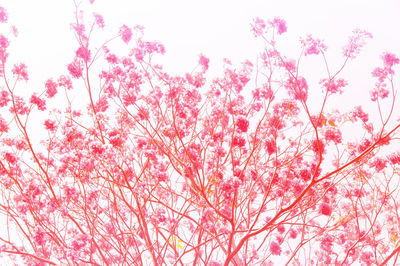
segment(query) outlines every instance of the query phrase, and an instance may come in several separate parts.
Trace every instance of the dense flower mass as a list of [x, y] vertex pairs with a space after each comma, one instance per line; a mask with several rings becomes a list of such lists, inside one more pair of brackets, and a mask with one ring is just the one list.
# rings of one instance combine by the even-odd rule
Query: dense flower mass
[[[71, 28], [76, 38], [69, 61], [63, 62], [64, 72], [45, 78], [39, 86], [31, 85], [29, 62], [14, 64], [10, 47], [9, 32], [0, 32], [0, 220], [6, 221], [0, 231], [0, 257], [26, 265], [272, 265], [391, 265], [396, 263], [399, 252], [399, 135], [400, 123], [396, 73], [400, 58], [389, 51], [381, 55], [382, 65], [371, 69], [375, 84], [370, 84], [371, 102], [364, 105], [355, 99], [347, 100], [348, 86], [358, 76], [343, 71], [361, 51], [371, 33], [356, 29], [344, 48], [341, 69], [332, 72], [326, 43], [309, 35], [299, 41], [298, 58], [293, 58], [281, 52], [279, 42], [288, 28], [285, 21], [278, 17], [268, 20], [255, 17], [250, 30], [263, 44], [259, 57], [236, 65], [226, 58], [220, 75], [212, 78], [207, 71], [214, 62], [202, 53], [191, 69], [180, 74], [171, 74], [157, 60], [166, 52], [163, 44], [145, 39], [144, 27], [123, 25], [103, 42], [97, 42], [107, 32], [102, 15], [95, 13], [87, 20], [83, 2], [75, 3], [76, 13]], [[319, 58], [318, 71], [308, 73], [308, 56]], [[0, 6], [0, 22], [8, 26], [8, 12]], [[90, 8], [97, 6], [94, 0], [89, 0]], [[341, 106], [342, 99], [350, 106]]]

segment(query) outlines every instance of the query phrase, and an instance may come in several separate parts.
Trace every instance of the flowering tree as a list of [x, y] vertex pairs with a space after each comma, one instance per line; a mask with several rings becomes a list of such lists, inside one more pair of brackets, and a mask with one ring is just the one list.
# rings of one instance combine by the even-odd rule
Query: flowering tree
[[[129, 47], [127, 54], [120, 54], [110, 48], [114, 37], [100, 45], [92, 41], [98, 29], [104, 27], [103, 17], [96, 13], [91, 21], [84, 23], [80, 5], [76, 3], [76, 20], [72, 25], [77, 44], [75, 55], [61, 76], [47, 79], [41, 92], [18, 90], [29, 78], [27, 67], [23, 62], [12, 65], [7, 61], [10, 35], [0, 34], [1, 85], [0, 98], [1, 115], [0, 120], [0, 208], [3, 219], [0, 241], [0, 255], [23, 261], [27, 265], [187, 265], [270, 265], [277, 261], [293, 265], [349, 265], [358, 261], [365, 265], [395, 263], [399, 253], [399, 175], [400, 153], [393, 150], [396, 144], [396, 133], [400, 126], [395, 107], [396, 93], [394, 81], [394, 68], [400, 61], [394, 54], [387, 52], [382, 55], [383, 65], [374, 69], [372, 75], [378, 80], [371, 91], [371, 101], [377, 105], [378, 115], [376, 123], [361, 106], [355, 106], [349, 111], [337, 110], [332, 99], [340, 99], [348, 83], [341, 75], [344, 67], [353, 61], [371, 34], [361, 30], [354, 31], [343, 51], [343, 65], [337, 70], [331, 69], [326, 59], [327, 45], [310, 35], [300, 40], [301, 56], [296, 61], [285, 56], [279, 50], [279, 39], [287, 30], [285, 21], [279, 18], [266, 22], [257, 17], [252, 24], [252, 32], [266, 44], [257, 62], [246, 61], [237, 69], [226, 59], [223, 76], [206, 81], [209, 59], [201, 54], [196, 70], [181, 76], [171, 76], [155, 62], [157, 55], [165, 52], [162, 44], [145, 40], [142, 27], [122, 26], [117, 36]], [[322, 57], [326, 71], [318, 86], [311, 86], [299, 63], [309, 56]], [[0, 6], [0, 22], [8, 26], [8, 12]], [[321, 93], [321, 103], [311, 105], [308, 95]], [[73, 95], [78, 96], [85, 104], [74, 102]], [[30, 124], [31, 119], [39, 119], [40, 123]], [[11, 32], [17, 35], [16, 27], [11, 27]]]

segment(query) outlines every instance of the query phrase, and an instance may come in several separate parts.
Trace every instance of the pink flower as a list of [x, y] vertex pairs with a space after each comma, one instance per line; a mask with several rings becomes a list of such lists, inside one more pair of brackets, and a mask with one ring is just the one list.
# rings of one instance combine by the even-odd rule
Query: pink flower
[[245, 118], [238, 118], [237, 122], [236, 123], [237, 126], [239, 130], [243, 132], [247, 132], [249, 125], [249, 121]]
[[400, 164], [400, 153], [395, 153], [393, 154], [392, 154], [388, 156], [388, 160], [393, 164], [398, 165], [396, 164]]
[[46, 110], [46, 104], [45, 100], [42, 99], [35, 95], [32, 95], [30, 99], [30, 103], [31, 103], [36, 105], [40, 111], [42, 111]]
[[86, 47], [80, 47], [76, 52], [76, 56], [79, 58], [83, 59], [86, 62], [90, 61], [90, 50]]
[[384, 81], [387, 77], [388, 73], [389, 75], [388, 69], [384, 68], [376, 67], [378, 68], [375, 68], [371, 74], [373, 75], [371, 76], [378, 78], [379, 82], [384, 82]]
[[[0, 34], [0, 61], [5, 62], [8, 56], [7, 50], [6, 52], [9, 42], [7, 38], [3, 35]], [[2, 76], [3, 70], [3, 68], [0, 69], [0, 73]]]
[[369, 119], [368, 114], [363, 111], [361, 106], [357, 106], [352, 113], [353, 117], [360, 119], [361, 121], [365, 123], [368, 122]]
[[277, 150], [276, 143], [274, 139], [270, 139], [272, 140], [267, 140], [265, 143], [266, 150], [268, 153], [270, 155], [276, 152]]
[[15, 26], [11, 26], [11, 31], [15, 38], [16, 37], [18, 36], [18, 30]]
[[289, 91], [289, 95], [290, 95], [295, 99], [301, 101], [306, 101], [308, 97], [308, 85], [305, 78], [300, 76], [296, 78], [290, 77], [286, 85], [286, 86]]
[[4, 90], [0, 92], [0, 107], [3, 107], [7, 105], [10, 100], [8, 96], [9, 94], [9, 92]]
[[8, 14], [5, 8], [4, 8], [0, 6], [0, 23], [6, 23], [8, 19]]
[[286, 32], [287, 30], [286, 21], [278, 17], [276, 17], [271, 21], [269, 21], [269, 24], [275, 28], [277, 29], [277, 33], [280, 35]]
[[84, 36], [85, 28], [86, 27], [82, 24], [78, 24], [80, 23], [76, 24], [73, 24], [71, 25], [74, 30], [75, 30], [79, 37], [80, 36]]
[[74, 62], [69, 64], [67, 67], [69, 71], [69, 72], [73, 78], [78, 78], [82, 77], [82, 70], [83, 70], [80, 64], [76, 59]]
[[107, 98], [105, 96], [101, 96], [103, 97], [100, 97], [98, 102], [96, 104], [96, 108], [95, 106], [96, 112], [105, 112], [108, 108], [108, 106], [109, 108]]
[[108, 56], [107, 54], [106, 60], [111, 64], [117, 64], [118, 62], [118, 57], [114, 54], [109, 54]]
[[319, 39], [315, 39], [310, 35], [308, 35], [306, 39], [302, 39], [300, 40], [305, 50], [304, 54], [305, 56], [314, 54], [317, 55], [321, 52], [323, 52], [327, 50], [327, 46], [320, 40]]
[[320, 140], [314, 139], [311, 143], [311, 149], [317, 154], [319, 154], [321, 151], [321, 154], [324, 154], [325, 152], [325, 144]]
[[50, 131], [54, 132], [56, 129], [57, 128], [56, 125], [55, 121], [53, 121], [48, 119], [44, 121], [45, 128]]
[[365, 251], [364, 253], [363, 251], [360, 257], [360, 260], [366, 264], [367, 265], [371, 265], [375, 264], [374, 258], [374, 254], [373, 253], [369, 251]]
[[325, 87], [327, 91], [333, 94], [338, 92], [341, 93], [343, 92], [342, 88], [348, 85], [348, 82], [345, 80], [341, 78], [337, 79], [338, 80], [323, 79], [319, 82]]
[[57, 92], [57, 83], [55, 82], [51, 79], [50, 79], [48, 80], [47, 80], [45, 84], [46, 90], [46, 95], [50, 98], [54, 97]]
[[399, 64], [399, 58], [395, 55], [392, 53], [386, 52], [381, 56], [383, 61], [386, 68], [390, 68], [394, 65]]
[[289, 232], [289, 237], [293, 239], [295, 239], [297, 237], [297, 233], [294, 229], [290, 229]]
[[123, 102], [125, 106], [133, 105], [136, 101], [136, 96], [131, 92], [127, 92], [122, 95]]
[[279, 244], [277, 242], [273, 241], [270, 245], [270, 250], [273, 256], [274, 255], [278, 255], [278, 257], [281, 253], [281, 248]]
[[58, 85], [66, 88], [69, 90], [72, 89], [72, 83], [71, 79], [67, 76], [61, 75], [58, 80]]
[[243, 137], [239, 137], [237, 136], [233, 138], [232, 145], [235, 146], [244, 147], [246, 143], [245, 139]]
[[360, 52], [360, 50], [366, 43], [366, 39], [368, 38], [372, 38], [372, 34], [364, 30], [357, 29], [353, 31], [353, 36], [350, 37], [349, 40], [348, 44], [343, 48], [343, 54], [346, 58], [347, 57], [354, 59]]
[[26, 114], [29, 110], [25, 103], [25, 102], [22, 97], [18, 96], [15, 96], [14, 101], [15, 99], [15, 106], [11, 106], [10, 108], [10, 112], [14, 113], [15, 111], [18, 114], [22, 115]]
[[8, 131], [8, 126], [6, 121], [1, 115], [0, 118], [0, 132], [5, 133]]
[[17, 158], [14, 154], [7, 152], [6, 152], [4, 156], [5, 160], [9, 162], [11, 164], [15, 164], [17, 162]]
[[9, 42], [7, 38], [3, 35], [0, 35], [0, 48], [5, 49], [9, 46]]
[[325, 139], [328, 141], [332, 141], [336, 144], [340, 144], [342, 141], [342, 136], [340, 131], [336, 129], [334, 129], [330, 128], [326, 130], [325, 135]]
[[386, 89], [386, 84], [384, 83], [377, 82], [374, 89], [370, 91], [371, 100], [374, 101], [375, 101], [379, 98], [383, 99], [388, 97], [389, 95], [389, 91], [390, 90]]
[[23, 80], [28, 81], [29, 77], [28, 79], [27, 66], [25, 64], [22, 63], [14, 65], [14, 67], [12, 71], [12, 73], [18, 77], [18, 78], [22, 78]]
[[132, 37], [132, 30], [128, 27], [126, 25], [122, 25], [124, 26], [121, 26], [120, 31], [121, 37], [123, 41], [127, 44], [128, 44]]
[[285, 231], [285, 226], [282, 224], [278, 226], [277, 229], [279, 233], [283, 234]]
[[257, 16], [254, 20], [254, 25], [252, 25], [252, 30], [254, 33], [255, 37], [261, 36], [262, 35], [264, 31], [266, 26], [265, 21], [258, 17]]
[[99, 14], [95, 13], [93, 14], [95, 18], [95, 22], [99, 28], [104, 28], [104, 21], [103, 17]]
[[41, 246], [45, 244], [47, 242], [46, 235], [45, 231], [42, 228], [38, 227], [35, 229], [35, 233], [33, 235], [33, 239], [36, 245]]
[[371, 167], [375, 167], [375, 170], [378, 172], [380, 172], [385, 169], [387, 164], [387, 160], [381, 159], [382, 158], [378, 158], [374, 160], [370, 165]]
[[203, 55], [201, 54], [199, 59], [199, 63], [203, 68], [205, 72], [209, 67], [209, 59]]
[[330, 216], [332, 212], [332, 207], [328, 204], [324, 202], [324, 204], [323, 202], [320, 206], [320, 213], [327, 216]]

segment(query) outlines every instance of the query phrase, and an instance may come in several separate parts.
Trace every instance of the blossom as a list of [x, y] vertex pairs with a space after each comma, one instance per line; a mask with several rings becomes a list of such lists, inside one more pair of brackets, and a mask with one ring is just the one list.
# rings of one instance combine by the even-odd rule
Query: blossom
[[205, 72], [208, 68], [209, 66], [209, 59], [203, 55], [201, 53], [199, 60], [199, 63], [203, 68]]
[[378, 172], [380, 172], [385, 169], [387, 164], [387, 160], [385, 160], [381, 158], [376, 158], [370, 165], [371, 167], [375, 167], [375, 170]]
[[18, 78], [22, 78], [23, 80], [28, 81], [29, 77], [28, 79], [27, 66], [25, 64], [22, 63], [14, 65], [14, 67], [12, 71], [12, 73], [18, 77]]
[[254, 20], [254, 24], [252, 26], [252, 30], [254, 33], [255, 37], [257, 37], [263, 34], [263, 30], [264, 31], [266, 26], [265, 21], [258, 17], [257, 16]]
[[95, 108], [96, 112], [105, 112], [108, 108], [108, 102], [106, 97], [105, 96], [101, 96], [96, 104]]
[[326, 89], [329, 92], [333, 94], [338, 92], [341, 93], [343, 92], [342, 88], [348, 85], [348, 82], [345, 80], [341, 78], [340, 78], [336, 80], [334, 79], [322, 79], [320, 82]]
[[379, 98], [383, 99], [388, 97], [389, 95], [389, 91], [390, 90], [386, 89], [386, 84], [384, 83], [377, 82], [375, 85], [374, 90], [373, 88], [370, 92], [371, 101], [375, 101]]
[[311, 149], [317, 154], [321, 153], [321, 154], [325, 153], [325, 144], [320, 140], [314, 139], [311, 143]]
[[289, 95], [293, 96], [296, 100], [302, 101], [306, 101], [308, 97], [308, 85], [304, 77], [299, 77], [295, 78], [291, 76], [286, 84], [286, 86], [289, 91]]
[[385, 52], [381, 57], [383, 61], [386, 68], [390, 68], [394, 65], [399, 64], [399, 58], [395, 55], [393, 53]]
[[45, 128], [50, 131], [54, 132], [56, 129], [57, 128], [56, 125], [55, 121], [47, 119], [47, 120], [44, 121]]
[[377, 67], [371, 72], [372, 76], [378, 78], [379, 82], [384, 82], [384, 81], [389, 73], [389, 72], [387, 68], [383, 68]]
[[272, 26], [277, 29], [277, 33], [280, 35], [286, 32], [287, 30], [286, 21], [278, 17], [276, 17], [271, 21], [269, 21], [269, 24]]
[[109, 54], [106, 56], [106, 60], [111, 64], [117, 64], [118, 62], [118, 57], [114, 54]]
[[46, 90], [46, 95], [50, 98], [54, 97], [57, 92], [57, 83], [52, 80], [53, 79], [48, 79], [45, 84]]
[[280, 224], [277, 228], [278, 232], [282, 234], [285, 232], [285, 226], [282, 224]]
[[[9, 42], [7, 38], [4, 35], [0, 34], [0, 60], [4, 62], [5, 62], [8, 56], [8, 53], [6, 52], [8, 45], [9, 47]], [[3, 71], [2, 69], [0, 73]]]
[[277, 150], [276, 143], [274, 139], [270, 139], [272, 140], [267, 140], [265, 143], [266, 150], [268, 153], [270, 155], [276, 152]]
[[400, 164], [400, 153], [395, 153], [393, 154], [392, 154], [387, 157], [389, 161], [393, 164], [398, 165], [396, 164]]
[[132, 30], [128, 27], [126, 25], [122, 25], [124, 26], [121, 26], [120, 31], [121, 37], [123, 41], [127, 44], [128, 44], [132, 37]]
[[42, 111], [46, 110], [46, 104], [45, 100], [44, 100], [39, 97], [35, 95], [32, 95], [30, 99], [30, 103], [35, 104], [38, 108], [38, 109]]
[[16, 37], [18, 36], [18, 31], [17, 27], [13, 26], [11, 26], [11, 31], [15, 38]]
[[35, 229], [35, 233], [33, 234], [33, 238], [35, 245], [41, 246], [44, 245], [47, 241], [46, 233], [42, 228], [38, 227]]
[[327, 216], [330, 216], [332, 212], [332, 208], [329, 204], [324, 202], [324, 204], [323, 202], [320, 206], [320, 213]]
[[8, 152], [7, 151], [4, 155], [5, 160], [9, 162], [11, 164], [15, 164], [17, 161], [17, 157], [13, 154]]
[[0, 23], [6, 23], [8, 19], [8, 14], [5, 8], [4, 8], [0, 6]]
[[82, 67], [76, 59], [74, 62], [70, 63], [67, 67], [72, 77], [76, 78], [80, 78], [82, 75]]
[[7, 105], [10, 100], [8, 96], [9, 94], [9, 92], [4, 90], [3, 89], [0, 93], [0, 107], [3, 107]]
[[330, 128], [328, 128], [325, 132], [325, 139], [328, 141], [332, 141], [336, 144], [338, 144], [342, 142], [342, 136], [340, 131], [336, 129]]
[[60, 86], [64, 87], [69, 90], [72, 89], [72, 83], [71, 79], [67, 76], [63, 75], [61, 75], [58, 80], [58, 86]]
[[354, 59], [360, 52], [360, 50], [366, 43], [366, 39], [368, 38], [372, 38], [372, 34], [364, 30], [357, 29], [353, 31], [353, 36], [350, 37], [349, 40], [348, 44], [343, 48], [343, 55], [346, 57]]
[[368, 122], [369, 118], [368, 114], [363, 111], [361, 106], [357, 106], [357, 108], [356, 106], [353, 112], [352, 110], [352, 116], [359, 119], [363, 122], [365, 123]]
[[245, 118], [238, 118], [237, 122], [236, 123], [237, 126], [239, 130], [243, 132], [247, 132], [249, 125], [249, 121]]
[[293, 239], [295, 239], [297, 237], [297, 233], [294, 229], [290, 229], [289, 232], [289, 237]]
[[374, 258], [374, 254], [372, 252], [368, 251], [365, 251], [361, 253], [360, 260], [366, 264], [367, 265], [371, 265], [375, 264]]
[[104, 28], [104, 21], [103, 17], [99, 14], [95, 13], [93, 14], [95, 18], [95, 22], [99, 28]]
[[2, 49], [6, 49], [9, 45], [9, 41], [8, 40], [4, 35], [0, 34], [0, 46]]
[[86, 62], [90, 61], [90, 50], [86, 47], [81, 46], [76, 52], [76, 56], [79, 58], [83, 59]]
[[281, 249], [280, 245], [275, 241], [273, 241], [270, 245], [270, 250], [273, 256], [274, 255], [280, 255], [282, 250]]
[[21, 115], [22, 115], [26, 114], [29, 110], [25, 103], [25, 102], [22, 97], [18, 96], [15, 96], [14, 101], [15, 99], [15, 106], [11, 106], [10, 108], [10, 112], [14, 113], [15, 112]]
[[314, 39], [311, 35], [307, 35], [306, 39], [302, 39], [300, 40], [305, 50], [304, 55], [305, 53], [305, 56], [314, 54], [317, 55], [321, 52], [323, 52], [327, 50], [327, 46], [320, 40], [318, 39]]
[[8, 126], [6, 121], [1, 115], [0, 118], [0, 132], [5, 133], [8, 131]]

